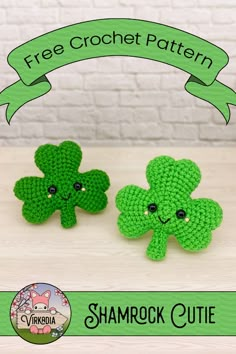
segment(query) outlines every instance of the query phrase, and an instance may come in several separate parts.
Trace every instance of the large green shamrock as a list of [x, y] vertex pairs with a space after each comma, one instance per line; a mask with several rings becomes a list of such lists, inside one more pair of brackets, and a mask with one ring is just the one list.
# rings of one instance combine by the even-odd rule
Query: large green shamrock
[[56, 210], [60, 210], [61, 214], [61, 223], [63, 227], [69, 228], [76, 224], [76, 220], [75, 207], [77, 206], [91, 213], [96, 213], [104, 209], [107, 204], [107, 197], [105, 192], [109, 187], [109, 179], [105, 172], [98, 170], [93, 170], [83, 173], [78, 172], [78, 168], [81, 162], [82, 154], [80, 147], [75, 143], [70, 141], [66, 141], [57, 146], [49, 144], [40, 146], [35, 153], [35, 162], [38, 168], [44, 173], [45, 177], [25, 177], [16, 182], [14, 190], [16, 197], [24, 201], [22, 212], [27, 221], [38, 224], [47, 220]]
[[211, 240], [211, 231], [218, 227], [222, 220], [222, 209], [216, 202], [210, 199], [193, 199], [189, 196], [199, 184], [201, 177], [200, 170], [194, 162], [184, 159], [176, 161], [172, 158], [167, 156], [160, 156], [150, 161], [147, 167], [146, 174], [150, 189], [146, 190], [134, 185], [128, 185], [119, 191], [116, 198], [116, 203], [117, 207], [121, 212], [118, 219], [118, 225], [120, 232], [129, 238], [137, 238], [150, 230], [154, 231], [152, 238], [146, 252], [148, 257], [154, 260], [160, 260], [164, 258], [166, 254], [167, 242], [168, 236], [174, 235], [180, 244], [185, 250], [194, 251], [198, 251], [208, 246]]

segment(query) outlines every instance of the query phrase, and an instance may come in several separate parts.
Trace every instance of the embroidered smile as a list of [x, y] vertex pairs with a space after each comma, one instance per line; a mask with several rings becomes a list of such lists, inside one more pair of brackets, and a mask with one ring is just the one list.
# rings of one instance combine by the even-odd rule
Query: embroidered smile
[[70, 199], [71, 195], [71, 194], [70, 192], [66, 198], [62, 196], [61, 197], [62, 200], [66, 201]]
[[164, 221], [162, 220], [160, 216], [158, 216], [159, 219], [162, 224], [165, 224], [171, 219], [169, 218]]

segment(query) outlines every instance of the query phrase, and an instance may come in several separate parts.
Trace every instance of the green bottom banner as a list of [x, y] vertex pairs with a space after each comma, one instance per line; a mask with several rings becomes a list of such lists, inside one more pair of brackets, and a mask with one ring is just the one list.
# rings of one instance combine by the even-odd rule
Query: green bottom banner
[[[60, 325], [69, 319], [65, 336], [185, 336], [236, 336], [236, 292], [147, 292], [143, 291], [127, 292], [64, 292], [62, 305], [70, 306], [71, 311], [70, 318], [63, 315], [61, 311], [44, 306], [48, 315], [47, 321], [42, 313], [42, 309], [39, 305], [47, 302], [41, 299], [48, 296], [49, 291], [41, 295], [31, 290], [37, 306], [30, 310], [23, 306], [15, 312], [14, 308], [21, 297], [15, 292], [0, 292], [0, 336], [17, 336], [16, 326], [18, 330], [33, 327], [43, 328], [42, 324], [49, 323], [52, 328], [56, 326], [53, 322], [54, 316]], [[34, 318], [37, 313], [38, 321]]]

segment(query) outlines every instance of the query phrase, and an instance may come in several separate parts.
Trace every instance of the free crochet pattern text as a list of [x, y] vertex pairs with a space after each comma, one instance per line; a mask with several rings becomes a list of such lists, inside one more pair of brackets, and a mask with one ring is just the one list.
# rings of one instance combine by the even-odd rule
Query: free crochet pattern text
[[68, 42], [63, 45], [58, 43], [53, 46], [46, 48], [39, 52], [27, 54], [24, 58], [24, 62], [28, 69], [31, 69], [45, 61], [52, 59], [56, 56], [66, 54], [66, 48], [70, 47], [70, 49], [78, 50], [85, 49], [89, 50], [93, 47], [103, 46], [101, 47], [111, 46], [128, 47], [142, 46], [155, 48], [158, 51], [166, 51], [170, 55], [174, 55], [183, 57], [183, 59], [190, 60], [194, 63], [201, 65], [208, 69], [213, 65], [213, 59], [205, 54], [195, 50], [187, 46], [182, 42], [174, 39], [170, 40], [163, 38], [159, 38], [156, 34], [150, 33], [144, 36], [138, 32], [132, 33], [122, 34], [113, 30], [109, 33], [105, 33], [102, 35], [95, 34], [91, 36], [82, 36], [80, 35], [70, 38]]

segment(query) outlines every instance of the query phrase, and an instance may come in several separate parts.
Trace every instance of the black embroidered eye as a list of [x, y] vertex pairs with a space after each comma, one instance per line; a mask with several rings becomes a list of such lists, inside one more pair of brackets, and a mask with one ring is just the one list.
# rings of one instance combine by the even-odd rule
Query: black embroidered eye
[[76, 191], [78, 191], [82, 189], [82, 184], [78, 182], [75, 182], [73, 186]]
[[57, 192], [57, 188], [53, 185], [48, 188], [48, 192], [51, 194], [55, 194]]
[[148, 211], [151, 211], [149, 212], [154, 213], [157, 209], [157, 205], [154, 203], [152, 203], [148, 205]]
[[44, 307], [45, 311], [47, 308], [45, 305]]
[[178, 210], [176, 213], [177, 218], [180, 219], [184, 219], [186, 216], [186, 212], [183, 210]]
[[37, 306], [35, 306], [35, 310], [37, 310]]

